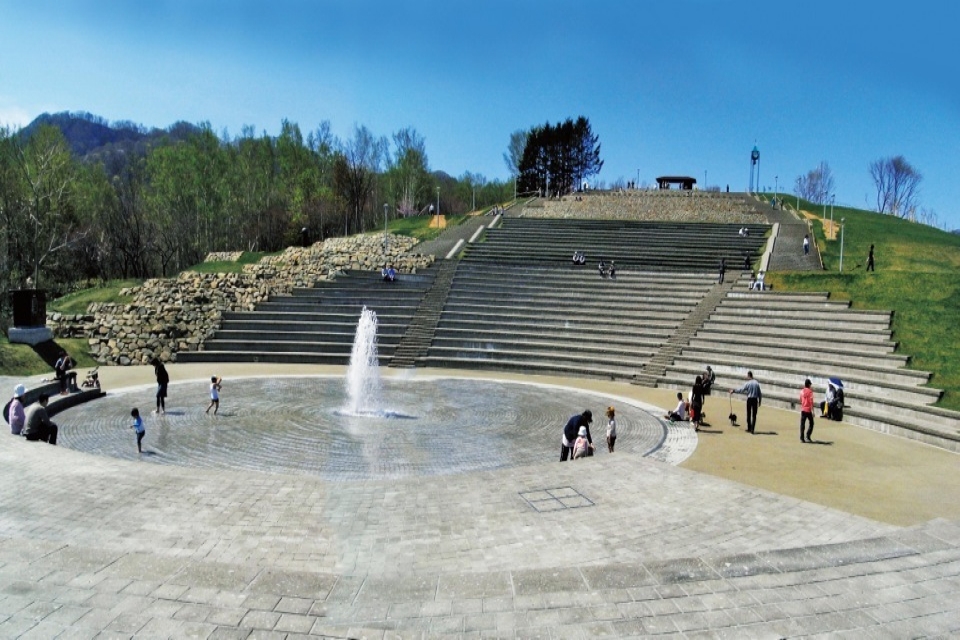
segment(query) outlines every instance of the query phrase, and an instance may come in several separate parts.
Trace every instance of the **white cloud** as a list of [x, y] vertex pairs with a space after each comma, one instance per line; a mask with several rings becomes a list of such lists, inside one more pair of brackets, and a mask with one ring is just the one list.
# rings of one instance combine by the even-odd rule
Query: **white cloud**
[[14, 128], [23, 127], [30, 123], [33, 119], [26, 109], [6, 102], [0, 98], [0, 127], [9, 126]]

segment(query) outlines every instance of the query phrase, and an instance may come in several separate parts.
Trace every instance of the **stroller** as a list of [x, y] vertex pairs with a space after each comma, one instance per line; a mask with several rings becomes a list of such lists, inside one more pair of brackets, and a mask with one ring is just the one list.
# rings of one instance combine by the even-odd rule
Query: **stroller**
[[93, 388], [100, 389], [99, 376], [98, 371], [99, 367], [95, 367], [95, 368], [87, 372], [86, 376], [84, 380], [81, 385], [84, 388]]

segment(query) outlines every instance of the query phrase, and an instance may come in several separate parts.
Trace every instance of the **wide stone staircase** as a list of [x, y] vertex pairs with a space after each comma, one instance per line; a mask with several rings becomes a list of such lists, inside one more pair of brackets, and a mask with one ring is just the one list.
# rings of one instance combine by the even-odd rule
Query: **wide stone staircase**
[[385, 283], [377, 272], [348, 272], [329, 282], [324, 282], [313, 288], [294, 289], [292, 295], [272, 297], [251, 312], [229, 312], [225, 314], [220, 330], [203, 344], [203, 350], [179, 354], [179, 362], [213, 362], [222, 361], [339, 364], [348, 364], [357, 323], [364, 306], [374, 310], [378, 317], [378, 351], [381, 364], [389, 363], [397, 347], [415, 316], [423, 298], [434, 282], [441, 267], [434, 265], [415, 274], [400, 274], [395, 282]]
[[806, 378], [812, 380], [817, 403], [822, 400], [830, 376], [843, 380], [845, 399], [844, 421], [885, 432], [897, 434], [960, 452], [960, 413], [931, 406], [939, 400], [943, 391], [930, 387], [931, 373], [906, 368], [910, 357], [899, 353], [890, 328], [892, 312], [855, 310], [848, 301], [830, 301], [828, 293], [750, 292], [742, 280], [727, 294], [669, 364], [656, 386], [683, 389], [691, 387], [694, 378], [710, 364], [717, 376], [717, 391], [741, 386], [749, 369], [761, 384], [766, 405], [797, 409], [800, 391]]
[[665, 274], [657, 272], [622, 271], [613, 279], [600, 277], [595, 271], [566, 267], [532, 266], [522, 267], [465, 261], [460, 262], [424, 364], [440, 367], [507, 370], [630, 379], [637, 375], [707, 294], [713, 284], [711, 274]]
[[423, 361], [433, 340], [443, 307], [448, 295], [457, 265], [455, 260], [443, 260], [439, 262], [432, 286], [428, 289], [395, 350], [389, 366], [398, 367], [413, 367], [419, 362]]
[[[755, 269], [758, 255], [766, 242], [765, 235], [771, 230], [769, 225], [756, 223], [746, 224], [659, 222], [639, 222], [592, 219], [547, 219], [504, 216], [502, 224], [486, 231], [485, 241], [473, 244], [463, 259], [467, 264], [533, 265], [565, 267], [570, 265], [575, 251], [586, 253], [588, 270], [595, 270], [599, 261], [615, 262], [619, 269], [684, 272], [716, 272], [721, 259], [725, 259], [727, 268], [733, 270], [743, 267], [746, 258]], [[749, 229], [748, 237], [741, 237], [738, 232], [743, 227]]]

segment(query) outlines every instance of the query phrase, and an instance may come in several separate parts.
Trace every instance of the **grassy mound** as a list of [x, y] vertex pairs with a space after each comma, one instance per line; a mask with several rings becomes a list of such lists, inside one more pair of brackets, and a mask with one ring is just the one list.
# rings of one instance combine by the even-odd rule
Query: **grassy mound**
[[[823, 258], [825, 272], [770, 273], [766, 279], [781, 289], [803, 291], [830, 291], [833, 298], [853, 301], [854, 308], [894, 310], [893, 326], [894, 338], [900, 343], [899, 351], [912, 356], [909, 367], [934, 373], [930, 385], [946, 392], [938, 406], [960, 411], [960, 361], [955, 357], [960, 345], [955, 328], [960, 322], [960, 236], [889, 216], [865, 211], [838, 207], [834, 209], [834, 221], [846, 220], [842, 231], [836, 239], [826, 239], [821, 208], [815, 208], [814, 234]], [[867, 257], [871, 243], [875, 246], [875, 272], [866, 272]], [[839, 272], [841, 241], [843, 246], [843, 271]], [[823, 338], [826, 343], [831, 337], [826, 333]]]

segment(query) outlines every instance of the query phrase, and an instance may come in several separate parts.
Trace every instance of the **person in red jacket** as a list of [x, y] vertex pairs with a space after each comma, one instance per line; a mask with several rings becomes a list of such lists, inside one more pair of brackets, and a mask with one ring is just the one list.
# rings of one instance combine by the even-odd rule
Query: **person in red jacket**
[[[814, 424], [813, 408], [814, 406], [814, 397], [811, 380], [806, 378], [803, 388], [800, 393], [801, 420], [800, 423], [800, 438], [801, 442], [810, 443]], [[809, 426], [804, 436], [804, 425], [809, 420]]]

